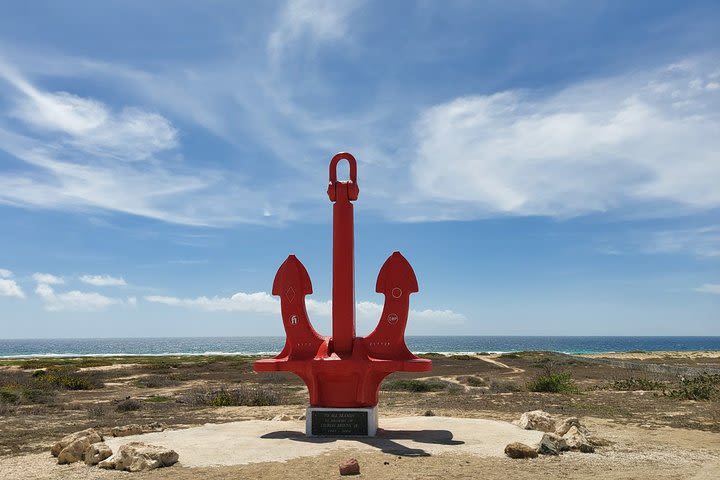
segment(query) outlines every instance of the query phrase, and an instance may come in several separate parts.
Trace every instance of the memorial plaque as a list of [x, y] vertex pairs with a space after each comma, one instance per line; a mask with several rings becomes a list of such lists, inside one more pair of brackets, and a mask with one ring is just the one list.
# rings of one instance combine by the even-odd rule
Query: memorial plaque
[[368, 412], [359, 410], [317, 410], [312, 412], [312, 430], [311, 434], [314, 436], [368, 436]]

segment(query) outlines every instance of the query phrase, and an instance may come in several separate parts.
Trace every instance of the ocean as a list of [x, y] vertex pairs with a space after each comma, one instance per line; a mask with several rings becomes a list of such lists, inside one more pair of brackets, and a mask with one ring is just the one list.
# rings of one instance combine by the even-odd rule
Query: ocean
[[[111, 356], [134, 355], [197, 355], [220, 354], [269, 355], [278, 353], [284, 345], [285, 337], [180, 337], [176, 338], [112, 338], [90, 339], [0, 339], [0, 358], [36, 356]], [[586, 336], [410, 336], [405, 338], [408, 346], [415, 353], [437, 352], [442, 353], [504, 352], [540, 350], [568, 353], [593, 353], [639, 351], [671, 351], [720, 350], [720, 337], [691, 337], [669, 336], [660, 337]]]

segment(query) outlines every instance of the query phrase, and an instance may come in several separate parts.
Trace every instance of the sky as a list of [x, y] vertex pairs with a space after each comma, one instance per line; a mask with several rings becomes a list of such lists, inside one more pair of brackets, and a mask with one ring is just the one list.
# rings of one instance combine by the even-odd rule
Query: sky
[[330, 335], [332, 209], [326, 193], [329, 159], [338, 151], [349, 151], [357, 157], [360, 194], [355, 204], [357, 332], [367, 335], [378, 322], [384, 298], [375, 292], [375, 278], [385, 258], [400, 250], [416, 271], [421, 291], [412, 296], [408, 335], [720, 335], [720, 28], [720, 5], [712, 1], [448, 1], [384, 2], [293, 0], [287, 2], [93, 1], [8, 3], [0, 17], [0, 338], [207, 336], [283, 335], [278, 299], [270, 294], [275, 271], [290, 253], [296, 254], [310, 272], [314, 293], [306, 299], [311, 321], [322, 334]]

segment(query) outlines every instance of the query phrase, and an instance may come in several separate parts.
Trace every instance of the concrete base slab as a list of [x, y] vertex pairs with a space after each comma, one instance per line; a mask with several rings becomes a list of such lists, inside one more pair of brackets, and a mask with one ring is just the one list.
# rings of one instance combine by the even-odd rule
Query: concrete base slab
[[542, 436], [542, 432], [521, 429], [511, 423], [491, 420], [442, 417], [398, 417], [380, 419], [380, 427], [375, 437], [306, 437], [304, 421], [263, 421], [257, 420], [207, 425], [180, 430], [170, 430], [142, 435], [106, 439], [106, 443], [115, 451], [123, 444], [136, 441], [164, 446], [175, 450], [179, 455], [181, 465], [188, 467], [199, 467], [219, 465], [237, 465], [261, 462], [284, 461], [300, 457], [315, 456], [339, 449], [353, 449], [365, 451], [378, 451], [407, 456], [423, 456], [452, 452], [484, 456], [503, 456], [505, 446], [515, 441], [531, 445], [537, 444]]

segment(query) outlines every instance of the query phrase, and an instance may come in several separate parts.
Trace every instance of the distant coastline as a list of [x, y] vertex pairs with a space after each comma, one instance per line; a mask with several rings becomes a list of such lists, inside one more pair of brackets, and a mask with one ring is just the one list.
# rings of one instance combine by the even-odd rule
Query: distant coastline
[[[481, 352], [498, 354], [520, 351], [552, 351], [571, 354], [620, 354], [652, 352], [720, 352], [720, 336], [691, 337], [681, 336], [645, 337], [623, 336], [409, 336], [406, 341], [409, 348], [416, 353], [468, 354]], [[0, 340], [0, 358], [41, 357], [126, 356], [157, 356], [166, 355], [187, 356], [210, 355], [274, 355], [283, 348], [285, 337], [169, 337], [165, 338], [112, 338], [90, 339], [16, 339]]]

